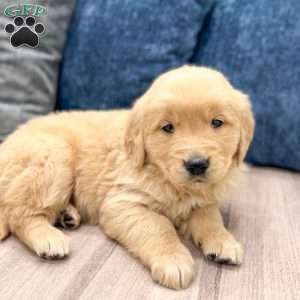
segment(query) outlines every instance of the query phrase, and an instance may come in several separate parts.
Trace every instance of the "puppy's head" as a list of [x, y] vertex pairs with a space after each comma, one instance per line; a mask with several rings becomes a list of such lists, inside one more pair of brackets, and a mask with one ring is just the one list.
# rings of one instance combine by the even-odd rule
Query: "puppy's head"
[[155, 81], [147, 92], [134, 104], [126, 130], [125, 143], [128, 154], [138, 168], [142, 168], [146, 165], [150, 164], [160, 169], [163, 176], [170, 182], [176, 186], [194, 190], [206, 184], [214, 184], [222, 180], [231, 169], [240, 165], [244, 159], [253, 135], [254, 123], [250, 105], [246, 95], [234, 89], [222, 74], [216, 71], [202, 67], [185, 66], [163, 74]]

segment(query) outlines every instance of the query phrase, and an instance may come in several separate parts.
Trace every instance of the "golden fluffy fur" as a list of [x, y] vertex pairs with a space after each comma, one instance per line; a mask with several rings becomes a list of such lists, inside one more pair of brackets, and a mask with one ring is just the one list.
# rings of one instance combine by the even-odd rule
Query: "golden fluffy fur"
[[[193, 260], [188, 250], [179, 239], [178, 232], [191, 236], [196, 245], [201, 245], [204, 254], [209, 258], [218, 262], [240, 264], [242, 256], [241, 247], [224, 227], [218, 208], [219, 201], [223, 199], [240, 168], [253, 135], [254, 123], [249, 102], [246, 96], [233, 88], [223, 75], [216, 71], [202, 67], [184, 66], [161, 75], [135, 104], [132, 110], [124, 110], [101, 112], [75, 112], [54, 114], [35, 119], [22, 126], [7, 138], [0, 148], [0, 240], [4, 238], [11, 232], [40, 256], [48, 258], [61, 258], [69, 253], [68, 239], [63, 232], [53, 226], [61, 211], [66, 210], [79, 222], [77, 210], [84, 221], [99, 225], [109, 237], [116, 240], [142, 261], [150, 269], [153, 279], [165, 286], [176, 289], [187, 287], [193, 276]], [[196, 154], [208, 158], [210, 163], [205, 176], [190, 176], [183, 163]], [[168, 123], [173, 123], [173, 133], [167, 133], [161, 129]], [[213, 128], [211, 122], [214, 118], [224, 122], [220, 128]]]

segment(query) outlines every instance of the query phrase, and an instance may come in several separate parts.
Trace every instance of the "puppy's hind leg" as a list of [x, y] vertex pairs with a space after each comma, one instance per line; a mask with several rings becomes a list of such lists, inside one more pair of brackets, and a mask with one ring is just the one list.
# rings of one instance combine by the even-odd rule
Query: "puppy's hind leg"
[[56, 176], [49, 175], [50, 170], [43, 168], [36, 167], [24, 170], [11, 184], [10, 188], [6, 194], [7, 199], [6, 201], [7, 205], [6, 209], [8, 218], [8, 222], [11, 232], [17, 236], [21, 241], [43, 258], [56, 259], [63, 258], [69, 254], [69, 242], [67, 237], [59, 230], [53, 226], [56, 217], [59, 212], [67, 203], [70, 193], [67, 187], [71, 185], [64, 178], [57, 180]]
[[37, 253], [40, 257], [48, 259], [59, 259], [63, 258], [69, 254], [69, 239], [59, 230], [52, 226], [47, 218], [40, 216], [35, 216], [23, 220], [15, 230], [14, 232], [18, 237], [21, 240], [31, 249]]
[[69, 254], [69, 240], [60, 230], [54, 227], [55, 221], [59, 212], [67, 206], [72, 195], [73, 183], [72, 154], [68, 145], [63, 141], [57, 138], [50, 136], [39, 136], [39, 139], [28, 137], [27, 140], [31, 147], [22, 151], [18, 148], [18, 152], [22, 159], [14, 161], [11, 164], [17, 171], [14, 176], [10, 178], [8, 187], [2, 199], [10, 230], [14, 234], [25, 244], [43, 258], [56, 259], [63, 258]]
[[79, 213], [75, 207], [73, 205], [69, 204], [68, 204], [66, 208], [60, 212], [60, 213], [56, 221], [56, 225], [60, 226], [66, 229], [75, 229], [79, 227], [80, 225], [81, 218]]

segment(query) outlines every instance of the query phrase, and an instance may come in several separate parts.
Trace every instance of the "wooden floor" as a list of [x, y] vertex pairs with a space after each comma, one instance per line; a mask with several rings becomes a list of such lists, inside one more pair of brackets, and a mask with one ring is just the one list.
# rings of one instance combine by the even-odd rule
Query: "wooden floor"
[[68, 233], [72, 238], [72, 254], [67, 260], [55, 262], [43, 261], [32, 254], [12, 236], [0, 244], [0, 299], [40, 300], [55, 299], [68, 300], [83, 299], [112, 300], [116, 299], [125, 300], [176, 300], [202, 299], [239, 300], [300, 300], [300, 175], [290, 172], [267, 169], [251, 168], [242, 186], [235, 192], [231, 202], [225, 204], [223, 210], [226, 224], [244, 246], [244, 264], [239, 268], [218, 266], [205, 261], [199, 251], [188, 243], [196, 262], [196, 275], [192, 284], [188, 289], [181, 291], [173, 291], [159, 286], [153, 282], [147, 270], [120, 247], [105, 237], [97, 227], [83, 226], [77, 231]]

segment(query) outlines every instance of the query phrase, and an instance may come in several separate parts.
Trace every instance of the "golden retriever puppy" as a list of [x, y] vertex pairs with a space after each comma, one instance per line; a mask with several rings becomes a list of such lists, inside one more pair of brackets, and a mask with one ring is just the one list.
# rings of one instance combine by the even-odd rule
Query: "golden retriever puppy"
[[60, 113], [34, 119], [21, 127], [8, 137], [0, 147], [0, 239], [4, 239], [10, 232], [14, 234], [31, 249], [43, 258], [61, 258], [69, 254], [69, 244], [66, 235], [54, 226], [56, 220], [65, 225], [79, 226], [79, 218], [92, 224], [99, 224], [108, 236], [117, 241], [149, 268], [154, 280], [167, 287], [177, 289], [187, 287], [193, 276], [193, 260], [189, 251], [180, 240], [178, 233], [190, 235], [197, 246], [201, 245], [203, 253], [208, 259], [223, 263], [240, 264], [242, 259], [242, 247], [225, 228], [217, 204], [224, 198], [238, 173], [253, 135], [254, 123], [250, 105], [246, 96], [233, 88], [223, 75], [216, 71], [204, 67], [184, 66], [161, 75], [135, 104], [131, 110]]

